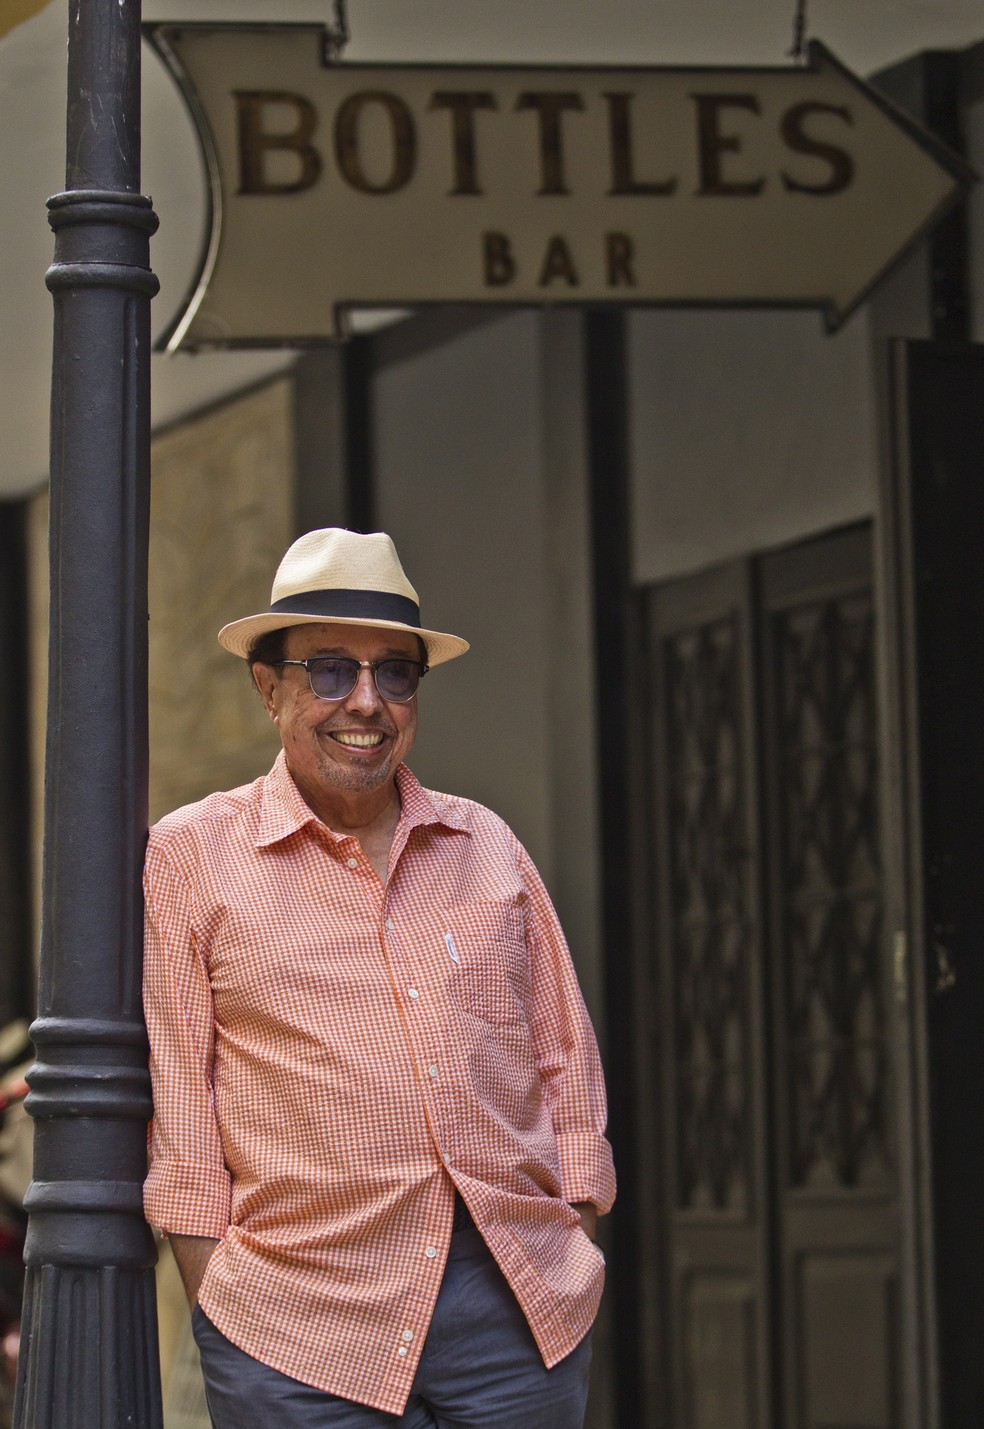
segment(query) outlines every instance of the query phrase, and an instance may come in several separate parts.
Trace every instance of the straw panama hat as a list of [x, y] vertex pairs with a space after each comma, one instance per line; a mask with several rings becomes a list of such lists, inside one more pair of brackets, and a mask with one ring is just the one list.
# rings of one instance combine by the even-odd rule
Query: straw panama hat
[[226, 624], [217, 637], [223, 648], [245, 659], [253, 642], [264, 633], [303, 624], [325, 622], [392, 629], [418, 635], [426, 645], [428, 664], [434, 666], [467, 652], [470, 643], [459, 637], [421, 628], [418, 595], [406, 577], [391, 538], [384, 533], [360, 534], [337, 527], [311, 531], [296, 540], [283, 557], [274, 579], [269, 610]]

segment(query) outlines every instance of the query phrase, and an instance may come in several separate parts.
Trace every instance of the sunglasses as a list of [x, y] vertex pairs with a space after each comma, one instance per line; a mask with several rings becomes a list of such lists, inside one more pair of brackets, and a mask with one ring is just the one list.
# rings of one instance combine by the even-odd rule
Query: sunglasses
[[280, 660], [272, 663], [278, 666], [301, 666], [307, 671], [312, 692], [320, 699], [335, 701], [344, 699], [355, 689], [363, 669], [371, 669], [377, 692], [384, 701], [399, 703], [409, 702], [416, 693], [420, 679], [428, 670], [428, 665], [406, 658], [388, 658], [376, 661], [358, 661], [348, 657], [323, 656], [299, 660]]

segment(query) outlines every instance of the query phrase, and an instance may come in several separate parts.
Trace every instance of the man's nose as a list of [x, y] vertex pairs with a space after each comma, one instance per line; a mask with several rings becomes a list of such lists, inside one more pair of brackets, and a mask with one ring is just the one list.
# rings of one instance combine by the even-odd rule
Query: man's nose
[[382, 703], [375, 684], [374, 671], [370, 668], [361, 668], [355, 686], [345, 702], [346, 706], [365, 714], [377, 712]]

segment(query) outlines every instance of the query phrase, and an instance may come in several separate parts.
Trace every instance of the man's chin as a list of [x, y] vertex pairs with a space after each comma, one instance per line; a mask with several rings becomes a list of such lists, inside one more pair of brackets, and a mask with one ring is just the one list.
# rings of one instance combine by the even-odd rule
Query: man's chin
[[378, 763], [358, 763], [354, 761], [345, 764], [327, 759], [322, 765], [322, 771], [326, 787], [350, 793], [369, 792], [378, 789], [393, 779], [393, 762], [388, 758]]

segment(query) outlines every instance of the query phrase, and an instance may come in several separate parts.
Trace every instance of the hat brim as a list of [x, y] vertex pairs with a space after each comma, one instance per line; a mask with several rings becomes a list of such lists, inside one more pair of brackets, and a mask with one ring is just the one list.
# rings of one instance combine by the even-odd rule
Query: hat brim
[[367, 618], [333, 617], [322, 615], [305, 615], [283, 611], [274, 613], [261, 613], [232, 622], [223, 627], [218, 634], [218, 642], [229, 652], [244, 659], [258, 637], [269, 632], [307, 624], [329, 624], [392, 630], [419, 637], [426, 647], [428, 666], [435, 666], [464, 654], [470, 647], [469, 642], [455, 635], [423, 629], [399, 622]]

